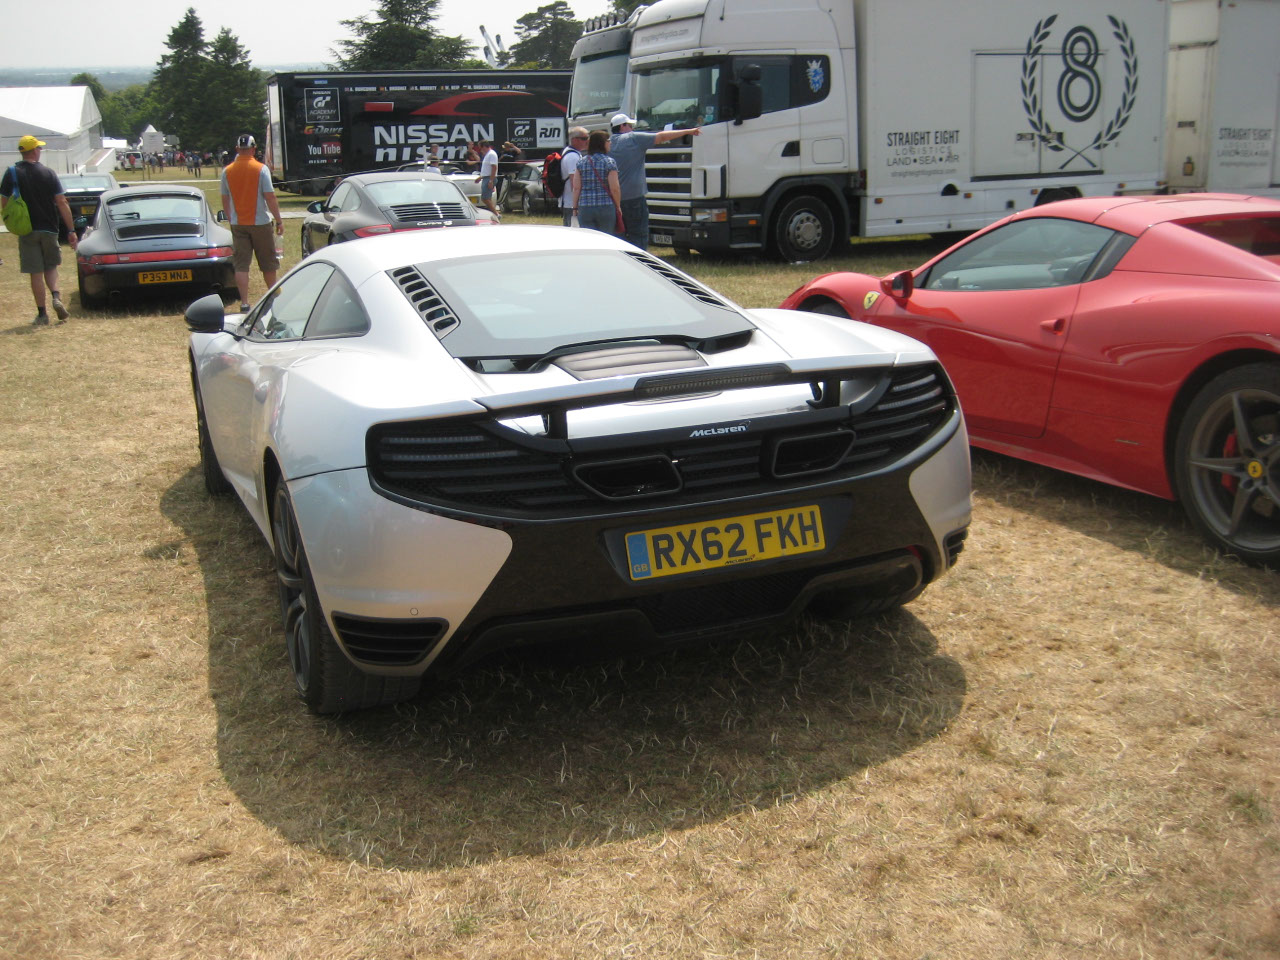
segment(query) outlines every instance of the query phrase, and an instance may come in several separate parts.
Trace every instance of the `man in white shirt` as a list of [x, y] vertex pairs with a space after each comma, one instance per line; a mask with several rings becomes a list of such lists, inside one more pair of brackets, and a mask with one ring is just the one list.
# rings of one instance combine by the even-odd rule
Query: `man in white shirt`
[[498, 163], [498, 156], [491, 142], [481, 141], [481, 146], [485, 151], [481, 162], [480, 175], [478, 179], [481, 184], [481, 200], [494, 216], [495, 220], [500, 219], [495, 200]]
[[576, 126], [569, 130], [569, 146], [561, 153], [560, 169], [564, 186], [559, 201], [563, 225], [570, 226], [573, 214], [573, 198], [570, 186], [578, 161], [588, 142], [588, 132], [585, 127]]

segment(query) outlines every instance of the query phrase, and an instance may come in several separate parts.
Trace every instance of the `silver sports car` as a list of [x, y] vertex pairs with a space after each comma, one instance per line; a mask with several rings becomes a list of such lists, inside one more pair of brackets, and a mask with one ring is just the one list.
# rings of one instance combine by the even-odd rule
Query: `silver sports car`
[[657, 258], [597, 231], [510, 225], [499, 229], [418, 231], [360, 240], [321, 249], [288, 273], [248, 315], [225, 317], [217, 296], [195, 302], [187, 311], [200, 455], [208, 490], [237, 493], [274, 550], [289, 658], [298, 691], [313, 711], [334, 713], [412, 697], [425, 671], [458, 668], [495, 649], [545, 638], [588, 637], [605, 648], [710, 637], [784, 623], [804, 611], [843, 619], [909, 602], [956, 561], [971, 517], [967, 435], [951, 384], [933, 354], [921, 343], [885, 329], [787, 310], [744, 310]]

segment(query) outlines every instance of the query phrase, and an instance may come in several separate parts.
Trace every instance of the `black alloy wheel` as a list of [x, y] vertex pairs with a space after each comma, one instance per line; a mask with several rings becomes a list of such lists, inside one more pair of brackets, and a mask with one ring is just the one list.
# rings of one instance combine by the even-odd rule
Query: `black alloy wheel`
[[1280, 362], [1250, 364], [1221, 373], [1200, 390], [1185, 414], [1178, 433], [1174, 471], [1178, 495], [1192, 523], [1211, 543], [1249, 563], [1280, 569]]
[[280, 605], [285, 629], [286, 649], [297, 692], [306, 705], [317, 714], [328, 714], [380, 706], [408, 699], [416, 693], [420, 684], [419, 677], [382, 676], [363, 673], [347, 658], [331, 632], [317, 596], [287, 484], [281, 479], [276, 485], [272, 499], [272, 529]]

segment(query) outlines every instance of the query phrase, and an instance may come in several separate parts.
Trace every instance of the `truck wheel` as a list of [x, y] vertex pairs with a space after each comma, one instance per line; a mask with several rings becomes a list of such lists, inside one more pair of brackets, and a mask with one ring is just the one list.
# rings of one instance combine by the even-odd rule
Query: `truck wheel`
[[1215, 546], [1252, 564], [1280, 568], [1280, 363], [1256, 363], [1229, 370], [1213, 379], [1195, 396], [1180, 425], [1175, 452], [1174, 472], [1178, 496], [1193, 525]]
[[787, 262], [800, 263], [823, 259], [829, 255], [834, 245], [834, 219], [826, 204], [816, 196], [802, 195], [790, 199], [779, 209], [771, 228], [771, 246], [778, 257]]

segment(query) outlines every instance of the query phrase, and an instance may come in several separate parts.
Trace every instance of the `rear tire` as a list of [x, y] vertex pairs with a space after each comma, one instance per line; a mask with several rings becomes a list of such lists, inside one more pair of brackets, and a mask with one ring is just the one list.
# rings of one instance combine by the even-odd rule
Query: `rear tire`
[[276, 485], [273, 496], [272, 529], [281, 610], [284, 621], [287, 652], [297, 692], [309, 709], [321, 715], [386, 705], [412, 698], [421, 686], [419, 677], [381, 676], [364, 673], [348, 659], [333, 636], [318, 599], [287, 485], [282, 479]]
[[771, 245], [777, 256], [785, 261], [794, 263], [809, 262], [823, 259], [831, 253], [835, 243], [834, 228], [834, 218], [826, 203], [813, 195], [801, 195], [786, 201], [776, 215], [771, 228]]
[[1182, 419], [1176, 444], [1174, 470], [1177, 494], [1194, 527], [1216, 547], [1249, 563], [1280, 569], [1280, 363], [1256, 363], [1229, 370], [1212, 379], [1195, 397]]
[[846, 320], [851, 320], [852, 318], [848, 312], [836, 302], [827, 299], [804, 305], [804, 310], [814, 313], [833, 317]]

